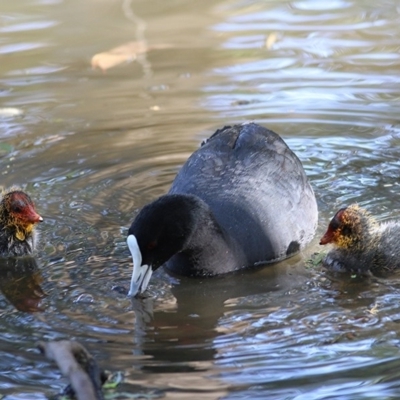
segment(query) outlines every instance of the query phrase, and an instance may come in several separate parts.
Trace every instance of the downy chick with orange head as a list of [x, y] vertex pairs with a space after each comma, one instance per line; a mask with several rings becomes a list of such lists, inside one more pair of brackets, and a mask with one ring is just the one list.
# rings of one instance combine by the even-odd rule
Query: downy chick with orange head
[[11, 256], [17, 256], [30, 255], [35, 249], [38, 238], [38, 234], [35, 230], [35, 225], [44, 219], [36, 212], [34, 204], [28, 194], [18, 188], [14, 187], [3, 192], [0, 202], [0, 256], [4, 257]]
[[333, 270], [338, 271], [356, 272], [360, 273], [392, 271], [400, 267], [400, 223], [395, 221], [391, 221], [379, 224], [367, 211], [356, 204], [338, 210], [330, 222], [327, 230], [320, 241], [321, 245], [332, 243], [335, 247], [327, 255], [324, 261], [324, 265]]

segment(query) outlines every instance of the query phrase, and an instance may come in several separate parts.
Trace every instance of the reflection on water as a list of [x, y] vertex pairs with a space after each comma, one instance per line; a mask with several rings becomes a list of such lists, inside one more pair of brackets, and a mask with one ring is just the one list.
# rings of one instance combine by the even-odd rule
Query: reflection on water
[[14, 257], [12, 258], [0, 258], [0, 290], [7, 299], [14, 305], [17, 310], [28, 312], [44, 311], [40, 303], [46, 295], [40, 285], [44, 281], [34, 257]]
[[[0, 155], [2, 186], [21, 185], [29, 192], [45, 220], [41, 226], [41, 247], [36, 259], [3, 260], [0, 270], [0, 392], [7, 400], [44, 399], [65, 385], [54, 368], [35, 351], [37, 340], [79, 339], [103, 366], [126, 372], [121, 391], [168, 398], [225, 399], [386, 399], [399, 397], [399, 277], [361, 279], [331, 275], [304, 261], [320, 250], [318, 239], [337, 208], [356, 201], [382, 220], [398, 217], [399, 135], [398, 111], [400, 58], [398, 47], [400, 9], [395, 1], [279, 1], [223, 0], [151, 2], [140, 0], [93, 1], [22, 0], [0, 3]], [[207, 136], [219, 127], [252, 119], [281, 134], [301, 159], [314, 186], [320, 209], [320, 224], [315, 241], [304, 254], [275, 266], [209, 280], [192, 280], [157, 271], [146, 299], [132, 300], [123, 295], [131, 275], [131, 261], [125, 243], [126, 230], [140, 207], [167, 191], [179, 167]], [[104, 72], [90, 68], [91, 56], [137, 40], [155, 49]]]

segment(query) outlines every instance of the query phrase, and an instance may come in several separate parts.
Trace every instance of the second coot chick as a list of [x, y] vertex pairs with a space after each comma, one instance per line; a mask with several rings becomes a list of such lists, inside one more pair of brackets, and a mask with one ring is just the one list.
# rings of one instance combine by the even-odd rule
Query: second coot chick
[[324, 261], [324, 265], [328, 268], [335, 271], [345, 271], [354, 273], [383, 272], [392, 271], [400, 267], [400, 226], [399, 222], [393, 221], [379, 223], [372, 217], [368, 211], [360, 207], [356, 204], [338, 210], [330, 222], [327, 231], [321, 239], [319, 244], [323, 245], [331, 243], [335, 246], [327, 255]]
[[29, 195], [17, 188], [11, 188], [3, 193], [0, 203], [0, 257], [31, 255], [35, 249], [38, 237], [35, 227], [36, 224], [43, 221], [43, 218], [36, 212], [34, 204]]

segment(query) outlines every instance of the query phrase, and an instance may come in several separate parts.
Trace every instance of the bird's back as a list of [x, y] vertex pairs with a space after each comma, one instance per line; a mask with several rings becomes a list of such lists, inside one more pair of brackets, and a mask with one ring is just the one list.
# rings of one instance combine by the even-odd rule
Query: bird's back
[[381, 235], [378, 244], [378, 251], [380, 255], [378, 269], [392, 271], [400, 268], [400, 223], [397, 221], [390, 221], [382, 224], [380, 226]]
[[296, 252], [311, 240], [315, 232], [317, 221], [317, 207], [316, 200], [301, 163], [297, 157], [277, 134], [255, 123], [222, 128], [215, 133], [190, 157], [176, 177], [169, 193], [185, 193], [197, 195], [209, 205], [220, 225], [238, 246], [242, 247], [249, 265], [261, 262], [276, 261]]

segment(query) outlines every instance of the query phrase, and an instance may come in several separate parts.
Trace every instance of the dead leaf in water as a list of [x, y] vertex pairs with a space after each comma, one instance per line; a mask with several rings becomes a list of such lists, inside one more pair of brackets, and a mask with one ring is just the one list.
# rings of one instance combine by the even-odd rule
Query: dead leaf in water
[[122, 45], [105, 52], [99, 53], [93, 56], [91, 60], [92, 69], [99, 68], [103, 71], [118, 65], [124, 62], [132, 61], [137, 58], [137, 55], [145, 53], [148, 51], [148, 47], [146, 46], [144, 42], [132, 42]]
[[111, 68], [119, 65], [126, 62], [130, 62], [137, 59], [138, 55], [146, 53], [151, 50], [158, 49], [163, 49], [172, 47], [166, 44], [161, 44], [157, 45], [149, 46], [144, 42], [137, 41], [135, 42], [130, 42], [107, 51], [95, 54], [91, 60], [91, 65], [93, 69], [100, 68], [103, 72]]
[[276, 33], [274, 32], [273, 32], [269, 34], [265, 42], [265, 45], [266, 49], [271, 50], [276, 41], [277, 41], [278, 37]]
[[379, 311], [377, 302], [376, 304], [374, 304], [372, 308], [369, 310], [368, 311], [369, 313], [373, 315], [377, 315]]

